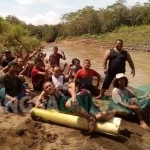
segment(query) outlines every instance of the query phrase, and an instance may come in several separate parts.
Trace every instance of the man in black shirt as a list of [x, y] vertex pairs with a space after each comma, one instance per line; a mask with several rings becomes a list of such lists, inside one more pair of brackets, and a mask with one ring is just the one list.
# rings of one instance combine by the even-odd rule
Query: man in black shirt
[[14, 112], [17, 112], [17, 109], [16, 109], [18, 105], [19, 100], [23, 97], [27, 95], [26, 94], [25, 92], [28, 92], [30, 95], [30, 91], [26, 89], [26, 91], [23, 87], [23, 85], [20, 79], [15, 75], [18, 63], [14, 61], [12, 61], [8, 63], [8, 72], [4, 75], [0, 77], [0, 95], [5, 106], [5, 112], [8, 113], [9, 106], [10, 107], [12, 108]]
[[[128, 60], [129, 65], [132, 70], [131, 71], [131, 75], [132, 73], [134, 78], [135, 72], [134, 64], [129, 53], [121, 48], [123, 48], [123, 40], [119, 39], [117, 41], [116, 39], [115, 47], [113, 49], [107, 50], [104, 56], [103, 66], [104, 70], [104, 74], [106, 74], [100, 93], [100, 95], [96, 98], [102, 98], [103, 95], [104, 97], [104, 91], [105, 93], [106, 89], [109, 89], [109, 87], [113, 79], [115, 78], [116, 74], [121, 73], [125, 73], [126, 60], [127, 62]], [[108, 69], [107, 67], [107, 63], [109, 60]]]
[[9, 62], [14, 60], [15, 58], [11, 56], [11, 51], [10, 50], [6, 50], [4, 54], [5, 54], [5, 58], [3, 60], [2, 58], [1, 65], [3, 68], [7, 66]]

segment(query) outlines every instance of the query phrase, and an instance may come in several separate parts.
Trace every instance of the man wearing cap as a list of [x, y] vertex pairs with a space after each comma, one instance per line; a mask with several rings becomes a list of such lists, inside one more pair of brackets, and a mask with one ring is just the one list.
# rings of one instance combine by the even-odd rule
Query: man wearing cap
[[7, 66], [9, 62], [14, 60], [15, 58], [10, 55], [12, 54], [10, 50], [7, 50], [3, 53], [5, 54], [5, 58], [3, 60], [2, 58], [1, 65], [3, 68]]
[[[18, 63], [14, 61], [12, 61], [8, 63], [8, 72], [4, 75], [0, 77], [0, 95], [2, 99], [2, 101], [5, 106], [5, 112], [7, 113], [10, 106], [12, 108], [14, 105], [15, 103], [17, 107], [18, 105], [18, 99], [19, 101], [22, 97], [26, 96], [26, 95], [25, 91], [30, 93], [30, 91], [28, 90], [24, 90], [23, 87], [21, 80], [15, 75]], [[14, 112], [17, 110], [13, 110]]]
[[[131, 69], [131, 73], [133, 76], [134, 78], [135, 72], [134, 64], [129, 53], [121, 48], [123, 48], [123, 40], [119, 39], [117, 39], [115, 43], [115, 47], [113, 49], [107, 50], [104, 56], [103, 66], [104, 70], [104, 74], [106, 74], [100, 93], [100, 95], [96, 98], [102, 98], [102, 95], [103, 97], [105, 92], [108, 88], [109, 90], [109, 87], [113, 79], [115, 78], [116, 74], [121, 73], [125, 73], [126, 69], [125, 71], [126, 62], [127, 60]], [[108, 69], [107, 67], [107, 63], [109, 60]]]
[[55, 59], [55, 64], [58, 66], [60, 66], [60, 59], [66, 60], [66, 57], [63, 51], [61, 51], [62, 55], [59, 53], [58, 52], [58, 48], [59, 47], [55, 46], [53, 48], [53, 55], [52, 53], [49, 57], [49, 62], [50, 60], [50, 56], [51, 58], [52, 54]]

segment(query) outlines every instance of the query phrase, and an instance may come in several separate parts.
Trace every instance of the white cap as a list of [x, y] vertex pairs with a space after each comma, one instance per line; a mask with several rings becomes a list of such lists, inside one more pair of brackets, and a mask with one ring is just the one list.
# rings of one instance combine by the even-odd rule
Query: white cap
[[116, 79], [121, 79], [119, 78], [125, 77], [125, 74], [121, 73], [119, 73], [116, 75]]

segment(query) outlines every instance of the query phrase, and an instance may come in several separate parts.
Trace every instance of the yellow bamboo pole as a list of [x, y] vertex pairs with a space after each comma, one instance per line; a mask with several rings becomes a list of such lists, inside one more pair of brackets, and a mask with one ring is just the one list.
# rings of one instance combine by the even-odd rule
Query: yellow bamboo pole
[[[31, 116], [41, 117], [42, 119], [46, 121], [50, 121], [56, 123], [68, 126], [81, 129], [87, 130], [88, 126], [87, 120], [86, 119], [81, 117], [68, 114], [66, 114], [51, 110], [45, 110], [37, 108], [32, 108], [31, 111]], [[121, 119], [116, 117], [115, 118], [110, 120], [110, 122], [103, 122], [105, 123], [100, 122], [96, 122], [95, 130], [93, 131], [104, 133], [113, 135], [117, 136], [119, 132], [119, 128], [121, 121]]]

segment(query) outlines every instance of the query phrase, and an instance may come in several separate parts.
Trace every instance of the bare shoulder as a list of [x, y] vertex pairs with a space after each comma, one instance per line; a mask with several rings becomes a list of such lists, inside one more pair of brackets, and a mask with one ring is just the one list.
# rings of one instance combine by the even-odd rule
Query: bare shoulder
[[107, 58], [107, 60], [110, 54], [110, 49], [106, 51], [104, 55], [104, 58]]

